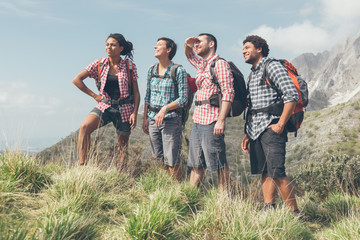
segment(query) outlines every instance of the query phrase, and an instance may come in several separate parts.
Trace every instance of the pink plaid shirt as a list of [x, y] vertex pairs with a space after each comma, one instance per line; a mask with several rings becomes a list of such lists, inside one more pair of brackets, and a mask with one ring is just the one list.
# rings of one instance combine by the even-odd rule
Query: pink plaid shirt
[[[201, 101], [206, 100], [213, 94], [219, 93], [219, 89], [211, 80], [210, 68], [211, 62], [215, 59], [219, 58], [219, 56], [215, 55], [208, 60], [204, 60], [200, 57], [194, 53], [188, 57], [189, 62], [198, 70], [196, 77], [196, 84], [198, 89], [197, 94], [197, 101]], [[215, 73], [221, 88], [222, 97], [222, 101], [227, 101], [232, 102], [234, 98], [233, 77], [231, 73], [230, 66], [226, 61], [220, 59], [216, 62], [215, 69]], [[204, 104], [195, 107], [193, 118], [194, 122], [199, 124], [206, 125], [210, 124], [218, 119], [219, 113], [219, 108], [217, 107], [210, 106], [210, 104]]]
[[[128, 85], [129, 81], [128, 76], [127, 69], [125, 61], [121, 57], [118, 67], [119, 71], [117, 75], [118, 75], [118, 80], [120, 92], [120, 100], [125, 98], [129, 96], [129, 89]], [[100, 78], [100, 94], [103, 99], [111, 99], [110, 97], [104, 90], [105, 84], [106, 86], [107, 77], [110, 67], [108, 58], [106, 58], [103, 67]], [[119, 107], [120, 115], [121, 113], [122, 122], [128, 122], [129, 118], [132, 113], [134, 108], [133, 104], [125, 104]], [[98, 75], [98, 66], [100, 59], [93, 62], [86, 67], [86, 70], [90, 73], [90, 77], [94, 79], [97, 84], [99, 82]], [[110, 104], [101, 102], [96, 106], [100, 111], [104, 112], [107, 108], [111, 106]], [[133, 64], [133, 81], [137, 81], [138, 76], [135, 64]]]

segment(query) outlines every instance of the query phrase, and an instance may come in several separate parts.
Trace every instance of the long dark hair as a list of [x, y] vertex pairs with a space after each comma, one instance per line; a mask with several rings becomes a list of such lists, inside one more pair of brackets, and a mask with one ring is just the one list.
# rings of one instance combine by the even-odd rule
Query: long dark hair
[[126, 56], [124, 57], [133, 60], [133, 44], [129, 41], [126, 40], [122, 34], [116, 33], [111, 33], [108, 37], [107, 39], [112, 38], [113, 38], [118, 41], [119, 45], [123, 47], [124, 48], [122, 52], [121, 51], [120, 55]]

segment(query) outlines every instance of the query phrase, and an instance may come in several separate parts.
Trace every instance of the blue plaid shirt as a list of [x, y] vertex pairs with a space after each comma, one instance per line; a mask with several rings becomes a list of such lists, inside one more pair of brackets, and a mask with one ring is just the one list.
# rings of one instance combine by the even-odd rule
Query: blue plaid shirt
[[[149, 69], [148, 74], [147, 88], [145, 98], [145, 104], [155, 108], [160, 108], [174, 101], [177, 103], [179, 108], [184, 107], [187, 103], [189, 87], [187, 79], [187, 74], [184, 68], [180, 65], [176, 70], [176, 80], [178, 84], [178, 98], [176, 98], [175, 91], [175, 86], [170, 76], [170, 70], [174, 63], [171, 63], [167, 68], [163, 78], [158, 77], [157, 69], [155, 69], [154, 74], [155, 76], [149, 79], [152, 73], [152, 67]], [[168, 112], [165, 116], [165, 118], [172, 118], [178, 116], [177, 111]], [[152, 111], [148, 111], [148, 117], [155, 120], [157, 113]]]
[[[266, 83], [263, 85], [259, 85], [264, 71], [264, 63], [268, 58], [264, 57], [258, 64], [255, 69], [251, 69], [252, 73], [249, 78], [249, 89], [248, 102], [251, 103], [251, 109], [259, 109], [267, 107], [276, 102], [278, 93]], [[270, 80], [282, 94], [282, 99], [284, 103], [295, 101], [298, 101], [299, 96], [295, 86], [290, 77], [285, 67], [279, 61], [272, 61], [268, 66], [268, 76]], [[247, 122], [245, 131], [252, 140], [256, 140], [260, 135], [270, 124], [274, 119], [278, 119], [280, 116], [275, 116], [265, 112], [259, 112], [251, 117]]]

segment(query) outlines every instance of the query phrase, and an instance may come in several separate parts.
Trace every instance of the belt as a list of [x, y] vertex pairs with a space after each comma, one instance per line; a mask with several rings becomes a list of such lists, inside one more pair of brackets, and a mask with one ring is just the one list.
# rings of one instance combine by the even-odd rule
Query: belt
[[133, 103], [133, 101], [132, 97], [128, 97], [120, 100], [108, 99], [102, 99], [101, 102], [112, 105], [116, 105], [131, 104]]
[[[158, 113], [161, 109], [161, 107], [154, 107], [148, 106], [148, 110], [152, 111], [153, 112]], [[166, 113], [176, 112], [180, 110], [178, 107], [177, 109], [170, 110]]]

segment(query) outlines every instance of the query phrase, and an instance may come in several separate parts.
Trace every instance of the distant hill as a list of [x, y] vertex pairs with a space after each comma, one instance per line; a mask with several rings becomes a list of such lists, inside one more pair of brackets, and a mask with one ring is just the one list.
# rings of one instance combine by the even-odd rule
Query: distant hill
[[[331, 50], [316, 55], [308, 53], [300, 55], [292, 61], [308, 82], [310, 93], [310, 104], [306, 113], [304, 122], [296, 138], [289, 134], [287, 158], [287, 166], [290, 171], [296, 171], [297, 167], [305, 161], [319, 158], [324, 155], [339, 152], [351, 155], [360, 154], [360, 105], [359, 95], [360, 89], [360, 32], [359, 34], [340, 43]], [[244, 121], [242, 117], [227, 118], [226, 133], [227, 157], [232, 170], [236, 176], [249, 169], [249, 157], [242, 153], [240, 144], [244, 134]], [[92, 159], [106, 166], [114, 162], [116, 155], [116, 134], [113, 126], [110, 124], [93, 133], [92, 138]], [[39, 153], [38, 156], [45, 161], [62, 161], [67, 164], [73, 164], [78, 161], [77, 148], [77, 136], [78, 132], [74, 132], [64, 139]], [[150, 161], [152, 156], [149, 138], [142, 131], [142, 115], [139, 114], [137, 127], [132, 133], [130, 140], [130, 158], [137, 158], [143, 161]], [[187, 159], [187, 139], [190, 135], [192, 122], [189, 118], [184, 134], [183, 149], [182, 149], [184, 163]]]

